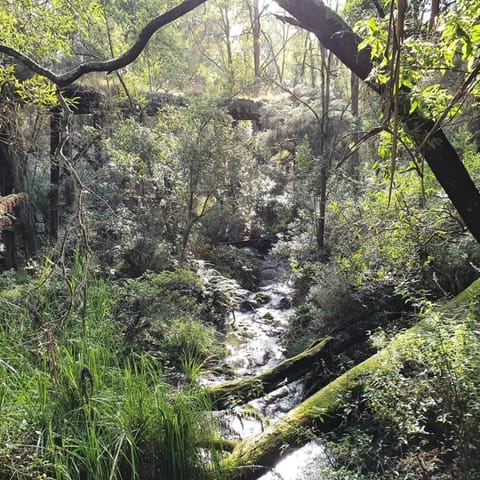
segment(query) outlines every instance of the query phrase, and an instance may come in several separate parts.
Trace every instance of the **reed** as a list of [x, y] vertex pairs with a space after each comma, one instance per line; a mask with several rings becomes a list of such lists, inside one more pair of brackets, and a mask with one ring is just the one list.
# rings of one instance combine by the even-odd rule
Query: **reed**
[[[58, 480], [175, 479], [181, 480], [207, 478], [212, 470], [213, 456], [207, 462], [203, 449], [215, 435], [207, 413], [211, 408], [200, 388], [190, 386], [180, 390], [167, 384], [157, 360], [147, 355], [128, 352], [125, 348], [120, 327], [113, 319], [112, 311], [115, 303], [112, 285], [83, 273], [81, 265], [75, 265], [69, 284], [52, 279], [45, 283], [30, 297], [0, 294], [0, 443], [0, 480], [14, 478], [21, 479], [46, 478]], [[199, 368], [185, 357], [184, 368], [193, 380]], [[72, 300], [69, 295], [80, 290], [83, 295]], [[25, 305], [33, 305], [38, 319]]]

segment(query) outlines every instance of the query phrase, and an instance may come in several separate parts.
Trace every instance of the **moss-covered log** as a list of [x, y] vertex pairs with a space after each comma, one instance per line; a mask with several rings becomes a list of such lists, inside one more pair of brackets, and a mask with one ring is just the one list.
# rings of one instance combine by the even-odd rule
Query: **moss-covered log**
[[249, 401], [271, 392], [282, 385], [296, 380], [313, 371], [321, 371], [325, 374], [314, 383], [318, 388], [328, 383], [341, 369], [339, 355], [348, 351], [353, 348], [357, 350], [356, 355], [357, 361], [367, 358], [373, 351], [364, 345], [368, 339], [368, 333], [379, 326], [379, 319], [371, 312], [367, 312], [364, 316], [349, 324], [347, 328], [342, 328], [332, 332], [330, 337], [319, 341], [311, 347], [303, 352], [282, 362], [276, 366], [257, 375], [250, 377], [222, 383], [208, 389], [215, 407], [219, 409], [231, 407], [236, 404]]
[[286, 359], [276, 366], [257, 375], [250, 377], [222, 383], [209, 389], [208, 393], [213, 402], [214, 406], [219, 409], [229, 407], [236, 403], [245, 402], [264, 395], [280, 387], [282, 384], [291, 382], [303, 376], [311, 369], [313, 364], [322, 360], [325, 356], [325, 348], [332, 338], [325, 338], [318, 342], [313, 346], [305, 351], [293, 357]]
[[[223, 468], [230, 470], [229, 479], [255, 479], [265, 470], [273, 466], [286, 446], [299, 446], [309, 440], [307, 433], [310, 428], [314, 428], [319, 432], [328, 432], [337, 424], [341, 417], [343, 400], [346, 395], [362, 389], [363, 381], [366, 375], [388, 365], [388, 360], [403, 346], [413, 341], [417, 336], [427, 334], [434, 326], [431, 318], [426, 318], [399, 336], [387, 347], [351, 369], [310, 397], [297, 407], [291, 410], [288, 414], [259, 435], [241, 442], [223, 462]], [[476, 280], [472, 285], [441, 309], [444, 314], [460, 307], [465, 314], [473, 303], [478, 307], [480, 296], [480, 280]]]

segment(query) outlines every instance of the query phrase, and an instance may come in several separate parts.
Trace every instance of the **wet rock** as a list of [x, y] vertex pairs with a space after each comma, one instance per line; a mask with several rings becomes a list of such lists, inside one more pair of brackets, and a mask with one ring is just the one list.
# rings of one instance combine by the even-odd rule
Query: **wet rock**
[[268, 395], [268, 399], [271, 401], [274, 400], [278, 400], [285, 397], [289, 394], [289, 391], [287, 387], [285, 386], [282, 387], [276, 390]]
[[268, 320], [273, 320], [274, 317], [273, 316], [270, 312], [267, 312], [261, 317]]
[[281, 333], [279, 329], [272, 329], [265, 332], [268, 337], [275, 337], [280, 336], [280, 332]]
[[286, 400], [284, 401], [278, 402], [276, 406], [276, 410], [280, 412], [285, 413], [289, 412], [292, 407], [292, 403]]
[[261, 366], [265, 365], [272, 357], [272, 352], [268, 350], [266, 350], [263, 356]]
[[282, 297], [279, 302], [278, 304], [278, 308], [282, 310], [286, 310], [292, 307], [292, 302], [291, 298], [287, 297]]
[[271, 297], [268, 295], [263, 293], [259, 293], [255, 295], [255, 300], [258, 304], [262, 305], [266, 304], [271, 301]]
[[243, 327], [238, 333], [239, 336], [245, 339], [246, 338], [252, 338], [255, 336], [253, 332], [248, 329], [247, 327]]
[[258, 306], [258, 305], [255, 301], [249, 300], [245, 300], [241, 302], [239, 306], [240, 311], [245, 312], [250, 312], [255, 310]]
[[264, 281], [269, 281], [273, 280], [277, 277], [278, 273], [277, 269], [275, 268], [270, 268], [269, 267], [262, 269], [260, 272], [260, 278]]

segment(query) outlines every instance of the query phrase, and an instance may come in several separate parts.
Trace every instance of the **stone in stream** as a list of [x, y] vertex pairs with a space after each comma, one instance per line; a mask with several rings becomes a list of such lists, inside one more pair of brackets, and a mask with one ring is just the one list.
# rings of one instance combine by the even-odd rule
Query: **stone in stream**
[[278, 275], [278, 269], [273, 267], [266, 267], [260, 271], [260, 278], [265, 282], [271, 281], [276, 279]]
[[278, 308], [281, 310], [286, 310], [292, 307], [292, 302], [291, 298], [287, 297], [282, 297], [279, 302], [278, 304]]
[[250, 312], [255, 311], [255, 310], [258, 306], [258, 305], [255, 301], [249, 300], [245, 300], [240, 303], [239, 308], [241, 312]]
[[271, 301], [271, 297], [268, 295], [263, 293], [259, 293], [255, 295], [255, 300], [258, 304], [263, 305], [264, 305]]

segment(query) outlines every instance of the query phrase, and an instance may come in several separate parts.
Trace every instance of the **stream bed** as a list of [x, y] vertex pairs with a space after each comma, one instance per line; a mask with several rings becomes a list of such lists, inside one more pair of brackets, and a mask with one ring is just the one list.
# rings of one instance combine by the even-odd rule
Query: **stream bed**
[[[254, 375], [274, 366], [286, 358], [282, 341], [287, 330], [289, 317], [293, 312], [291, 305], [291, 299], [293, 288], [289, 271], [282, 263], [267, 257], [261, 259], [261, 281], [259, 290], [255, 292], [244, 292], [242, 296], [243, 300], [239, 308], [234, 312], [224, 340], [229, 353], [225, 359], [226, 366], [234, 372], [236, 378]], [[302, 386], [299, 381], [285, 385], [263, 397], [249, 402], [247, 406], [237, 407], [224, 415], [222, 423], [226, 423], [227, 427], [224, 434], [233, 438], [242, 439], [259, 434], [269, 425], [300, 403], [302, 395]], [[321, 471], [327, 463], [327, 457], [324, 448], [318, 443], [313, 441], [303, 447], [293, 451], [289, 450], [275, 468], [262, 476], [260, 480], [322, 480]], [[219, 383], [227, 379], [218, 376], [212, 381]]]

